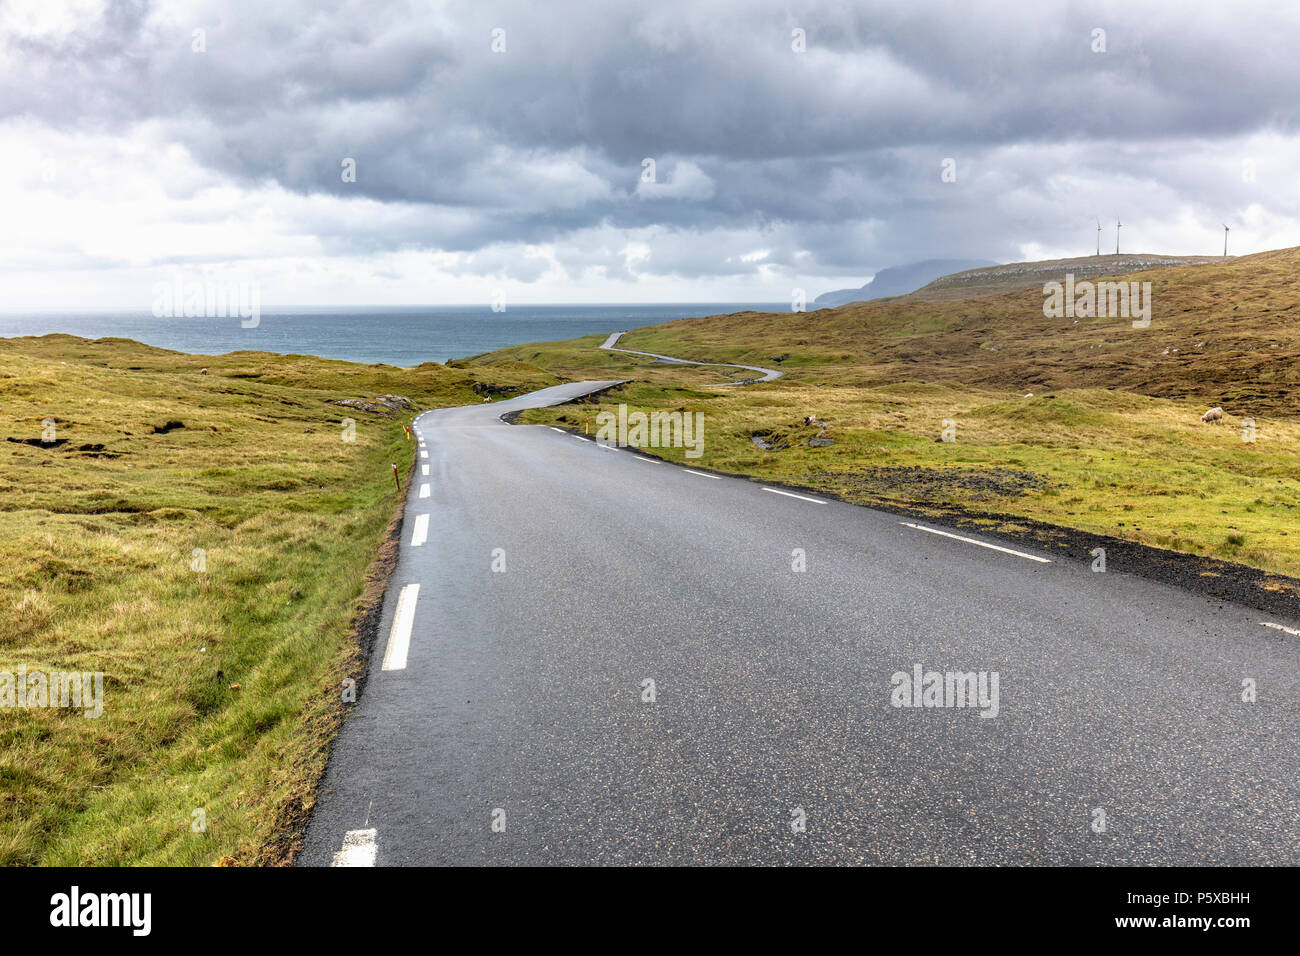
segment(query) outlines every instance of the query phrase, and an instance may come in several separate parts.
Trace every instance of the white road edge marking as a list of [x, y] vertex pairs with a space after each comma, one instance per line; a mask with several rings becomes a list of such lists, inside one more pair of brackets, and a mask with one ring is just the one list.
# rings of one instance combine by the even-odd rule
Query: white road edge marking
[[907, 522], [899, 522], [904, 526], [957, 540], [1042, 563], [1051, 563], [1052, 560], [1022, 552], [983, 542], [970, 538]]
[[695, 475], [700, 477], [711, 478], [717, 480], [721, 480], [721, 476], [717, 476], [689, 469], [684, 469], [687, 474]]
[[420, 457], [423, 459], [427, 459], [429, 456], [427, 450], [422, 450], [420, 453]]
[[343, 840], [342, 849], [333, 856], [332, 867], [374, 867], [377, 855], [377, 829], [347, 830]]
[[430, 495], [430, 483], [423, 483], [420, 488], [419, 494], [419, 498], [428, 498]]
[[1300, 636], [1300, 630], [1292, 628], [1273, 622], [1258, 622], [1263, 626], [1279, 630], [1294, 636]]
[[551, 430], [556, 431], [562, 434], [564, 434], [564, 430], [559, 428], [553, 427], [551, 427]]
[[783, 495], [801, 500], [819, 504], [825, 504], [825, 501], [804, 496], [779, 489], [767, 487], [763, 487], [762, 490]]
[[424, 544], [427, 540], [429, 518], [429, 514], [421, 514], [416, 517], [413, 534], [411, 542], [411, 547], [418, 547]]
[[419, 589], [419, 583], [404, 585], [400, 592], [381, 668], [384, 671], [405, 670]]
[[652, 463], [661, 463], [655, 459], [637, 455], [633, 457], [635, 457], [640, 460]]
[[422, 476], [429, 476], [429, 465], [421, 465], [422, 472]]

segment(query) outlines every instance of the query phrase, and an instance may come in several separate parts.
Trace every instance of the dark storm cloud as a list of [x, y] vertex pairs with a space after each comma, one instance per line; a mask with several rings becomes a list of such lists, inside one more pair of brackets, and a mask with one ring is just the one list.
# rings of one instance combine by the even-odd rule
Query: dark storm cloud
[[[273, 182], [295, 192], [366, 198], [414, 207], [381, 229], [329, 219], [314, 223], [327, 249], [361, 251], [421, 247], [467, 252], [505, 242], [561, 242], [597, 228], [656, 229], [661, 243], [646, 261], [672, 275], [730, 274], [778, 264], [810, 275], [862, 270], [941, 254], [1012, 258], [1027, 241], [1051, 244], [1087, 231], [1101, 191], [1118, 207], [1160, 217], [1188, 205], [1214, 218], [1220, 209], [1271, 198], [1244, 194], [1225, 143], [1259, 131], [1296, 132], [1300, 15], [1288, 4], [1243, 4], [1217, 9], [1178, 3], [849, 4], [837, 2], [411, 4], [368, 2], [211, 4], [182, 9], [128, 1], [60, 40], [11, 40], [0, 110], [68, 128], [125, 130], [138, 121], [155, 121], [205, 165], [243, 184]], [[747, 262], [697, 237], [711, 232], [749, 234], [769, 255]], [[656, 159], [658, 184], [639, 183], [645, 157]], [[940, 162], [956, 159], [958, 182], [940, 183]], [[342, 159], [356, 159], [357, 182], [340, 181]], [[206, 29], [207, 53], [190, 51], [195, 28]], [[807, 53], [791, 50], [795, 28], [806, 31]], [[506, 53], [490, 49], [495, 28], [505, 29]], [[1094, 52], [1093, 29], [1105, 30], [1105, 53]]]

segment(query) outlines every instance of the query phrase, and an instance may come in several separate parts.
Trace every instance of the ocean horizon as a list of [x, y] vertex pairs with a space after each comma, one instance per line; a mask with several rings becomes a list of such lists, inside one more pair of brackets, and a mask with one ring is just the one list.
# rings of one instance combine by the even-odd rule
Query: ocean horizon
[[262, 309], [256, 327], [244, 328], [239, 317], [157, 317], [147, 310], [67, 310], [31, 309], [0, 312], [0, 338], [64, 333], [93, 339], [119, 337], [182, 352], [214, 355], [246, 349], [283, 354], [304, 354], [363, 363], [409, 367], [432, 361], [443, 363], [510, 346], [625, 330], [686, 318], [752, 310], [770, 312], [789, 311], [789, 303], [751, 303], [739, 302], [582, 305], [517, 305], [495, 313], [487, 306], [270, 306]]

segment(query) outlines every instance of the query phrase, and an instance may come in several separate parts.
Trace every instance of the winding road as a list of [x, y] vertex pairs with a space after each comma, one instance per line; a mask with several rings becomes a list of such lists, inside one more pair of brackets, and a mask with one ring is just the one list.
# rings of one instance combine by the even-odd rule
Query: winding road
[[762, 373], [762, 377], [718, 384], [722, 385], [746, 385], [772, 381], [782, 376], [783, 372], [777, 370], [731, 363], [702, 362], [678, 358], [660, 354], [614, 347], [618, 339], [627, 332], [615, 332], [610, 335], [600, 348], [606, 350], [655, 358], [663, 362], [674, 364], [735, 368]]
[[[503, 413], [567, 401], [616, 383], [582, 381], [487, 405], [427, 411], [417, 421], [420, 456], [367, 684], [337, 740], [297, 862], [302, 865], [525, 864], [1300, 864], [1300, 629], [1288, 622], [1131, 576], [1113, 563], [1106, 573], [1048, 554], [798, 492], [670, 464], [544, 426], [508, 426]], [[952, 708], [946, 672], [984, 677], [985, 702]], [[919, 667], [922, 686], [940, 690], [895, 707]]]

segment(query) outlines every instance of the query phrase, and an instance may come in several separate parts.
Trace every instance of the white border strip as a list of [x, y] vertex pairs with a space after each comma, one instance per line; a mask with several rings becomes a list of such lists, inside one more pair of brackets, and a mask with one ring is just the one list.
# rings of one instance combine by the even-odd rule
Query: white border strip
[[377, 855], [377, 829], [352, 830], [345, 833], [341, 850], [333, 855], [332, 867], [374, 867]]
[[1013, 555], [1041, 563], [1051, 563], [1050, 559], [1045, 558], [1010, 549], [939, 530], [918, 525], [907, 522], [899, 522], [904, 526], [972, 544], [989, 549]]
[[709, 478], [717, 480], [721, 480], [721, 476], [713, 475], [689, 469], [684, 469], [686, 473], [700, 477]]
[[1300, 636], [1300, 630], [1292, 628], [1273, 622], [1258, 622], [1263, 626], [1282, 631], [1293, 636]]
[[406, 665], [419, 588], [419, 584], [413, 583], [404, 586], [400, 592], [381, 669], [385, 671], [405, 669]]
[[430, 497], [430, 483], [424, 483], [420, 485], [419, 496], [421, 499]]
[[808, 497], [779, 489], [764, 486], [762, 490], [794, 498], [813, 503], [821, 504], [825, 504], [825, 501]]
[[411, 547], [418, 547], [423, 545], [427, 540], [429, 520], [429, 515], [427, 514], [421, 514], [416, 517], [411, 543]]

